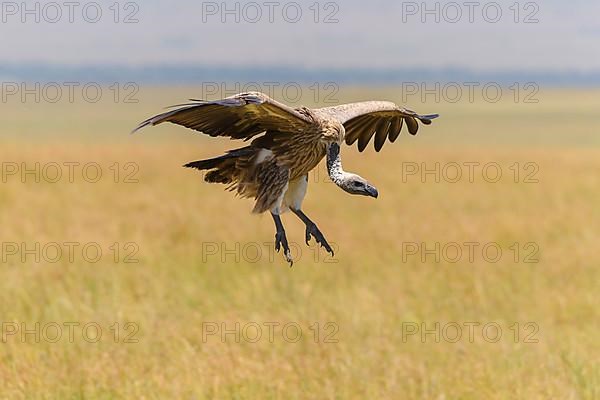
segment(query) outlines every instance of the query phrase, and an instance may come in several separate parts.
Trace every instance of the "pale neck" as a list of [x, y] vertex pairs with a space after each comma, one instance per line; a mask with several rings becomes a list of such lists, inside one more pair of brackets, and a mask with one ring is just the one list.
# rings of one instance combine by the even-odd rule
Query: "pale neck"
[[342, 167], [340, 152], [340, 147], [338, 143], [333, 143], [328, 147], [327, 154], [327, 166], [330, 179], [337, 185], [341, 187], [343, 183], [346, 174]]

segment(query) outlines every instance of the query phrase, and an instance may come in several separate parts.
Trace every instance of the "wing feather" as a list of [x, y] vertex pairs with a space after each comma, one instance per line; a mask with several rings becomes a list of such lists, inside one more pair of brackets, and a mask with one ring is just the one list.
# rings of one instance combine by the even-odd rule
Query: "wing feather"
[[307, 128], [314, 122], [310, 117], [294, 109], [276, 101], [264, 94], [257, 92], [247, 92], [216, 101], [191, 100], [191, 103], [183, 104], [174, 109], [146, 120], [133, 130], [132, 134], [147, 126], [153, 126], [166, 122], [183, 126], [214, 137], [221, 136], [247, 140], [266, 131], [289, 132], [296, 132]]
[[415, 118], [411, 117], [405, 117], [404, 119], [406, 122], [407, 127], [410, 134], [414, 136], [418, 133], [419, 126]]
[[374, 123], [376, 119], [371, 117], [370, 115], [366, 115], [355, 119], [357, 122], [355, 126], [349, 130], [346, 131], [346, 141], [348, 144], [352, 144], [358, 139], [361, 132], [367, 131], [371, 131], [374, 127]]
[[334, 118], [344, 125], [346, 132], [345, 142], [350, 146], [358, 140], [358, 148], [360, 152], [364, 150], [373, 136], [375, 136], [374, 146], [376, 151], [380, 151], [384, 144], [386, 137], [391, 143], [397, 139], [405, 122], [409, 133], [414, 136], [418, 133], [419, 125], [417, 121], [429, 126], [434, 118], [438, 118], [438, 114], [420, 115], [411, 110], [400, 107], [391, 102], [381, 101], [367, 101], [317, 109], [316, 113], [329, 118]]
[[388, 136], [390, 125], [390, 120], [386, 119], [381, 119], [376, 133], [375, 138], [374, 146], [376, 151], [379, 152], [383, 146]]
[[390, 142], [393, 143], [399, 136], [401, 132], [403, 125], [403, 123], [404, 119], [400, 117], [396, 117], [394, 118], [393, 118], [391, 123], [389, 135], [388, 137]]
[[365, 149], [368, 144], [370, 140], [375, 134], [380, 127], [381, 121], [377, 120], [374, 120], [369, 129], [363, 132], [367, 132], [359, 134], [358, 139], [358, 147], [361, 152]]

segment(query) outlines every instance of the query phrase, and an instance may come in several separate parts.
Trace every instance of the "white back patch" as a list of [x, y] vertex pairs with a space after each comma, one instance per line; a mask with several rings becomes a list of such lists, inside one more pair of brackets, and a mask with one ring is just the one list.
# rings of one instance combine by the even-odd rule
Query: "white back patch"
[[274, 153], [270, 150], [266, 149], [261, 149], [256, 156], [254, 163], [254, 165], [257, 165], [263, 162], [267, 159], [272, 157]]

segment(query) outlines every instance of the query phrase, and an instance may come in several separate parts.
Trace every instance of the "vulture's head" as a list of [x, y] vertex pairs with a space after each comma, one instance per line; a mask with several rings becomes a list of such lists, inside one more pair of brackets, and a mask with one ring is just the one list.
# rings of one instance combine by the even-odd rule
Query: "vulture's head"
[[358, 175], [350, 173], [345, 173], [344, 178], [340, 186], [345, 192], [355, 195], [360, 195], [378, 198], [378, 193], [377, 189], [373, 186], [366, 180]]

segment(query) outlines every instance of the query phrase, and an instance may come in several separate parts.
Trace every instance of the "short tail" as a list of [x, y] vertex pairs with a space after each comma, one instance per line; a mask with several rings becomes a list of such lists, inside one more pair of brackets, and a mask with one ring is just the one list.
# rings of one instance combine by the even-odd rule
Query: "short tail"
[[184, 167], [200, 170], [209, 170], [205, 177], [205, 181], [211, 183], [229, 184], [234, 183], [238, 175], [238, 159], [242, 158], [246, 158], [254, 153], [254, 150], [250, 147], [243, 148], [229, 151], [225, 155], [211, 159], [195, 161], [184, 165]]

